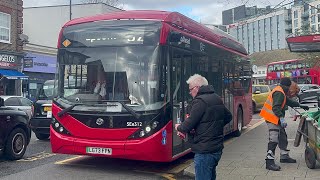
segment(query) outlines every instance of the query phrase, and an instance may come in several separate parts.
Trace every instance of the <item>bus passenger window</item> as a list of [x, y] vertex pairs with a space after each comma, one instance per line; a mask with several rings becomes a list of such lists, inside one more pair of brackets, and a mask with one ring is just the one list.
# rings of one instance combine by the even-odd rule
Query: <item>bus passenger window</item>
[[306, 62], [306, 68], [310, 68], [311, 66], [309, 62]]
[[287, 70], [291, 70], [292, 68], [292, 64], [290, 63], [288, 63], [284, 65], [284, 69]]
[[268, 72], [273, 72], [274, 70], [274, 66], [273, 65], [269, 65], [268, 68]]

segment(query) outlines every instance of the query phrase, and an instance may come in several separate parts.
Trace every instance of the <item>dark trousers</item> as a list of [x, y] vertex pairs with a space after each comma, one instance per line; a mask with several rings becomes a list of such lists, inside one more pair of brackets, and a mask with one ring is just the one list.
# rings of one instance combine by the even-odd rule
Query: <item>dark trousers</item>
[[220, 152], [212, 153], [206, 153], [204, 154], [196, 153], [194, 158], [195, 170], [195, 179], [198, 180], [216, 180], [216, 166], [217, 166], [222, 154], [221, 150]]
[[288, 144], [287, 135], [285, 130], [280, 124], [276, 125], [272, 123], [267, 122], [267, 124], [269, 132], [269, 137], [268, 150], [270, 150], [274, 153], [277, 146], [278, 145], [280, 150], [281, 150], [280, 154], [288, 154], [287, 148]]

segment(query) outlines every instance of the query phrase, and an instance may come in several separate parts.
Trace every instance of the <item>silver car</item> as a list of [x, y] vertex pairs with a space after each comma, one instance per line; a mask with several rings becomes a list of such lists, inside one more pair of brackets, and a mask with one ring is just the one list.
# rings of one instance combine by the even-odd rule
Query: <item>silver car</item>
[[298, 84], [299, 88], [300, 88], [300, 92], [298, 94], [299, 100], [300, 102], [305, 101], [312, 101], [317, 100], [318, 96], [319, 98], [320, 92], [320, 86], [316, 84]]
[[5, 106], [14, 108], [19, 109], [23, 111], [28, 115], [28, 116], [30, 120], [33, 114], [33, 102], [30, 100], [26, 98], [19, 96], [2, 96], [0, 97], [4, 99], [4, 104]]

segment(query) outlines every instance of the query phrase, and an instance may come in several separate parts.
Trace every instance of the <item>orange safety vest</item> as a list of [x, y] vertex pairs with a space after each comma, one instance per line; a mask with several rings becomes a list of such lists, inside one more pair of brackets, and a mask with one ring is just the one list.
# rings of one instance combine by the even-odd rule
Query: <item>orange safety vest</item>
[[279, 121], [279, 117], [276, 116], [272, 110], [273, 100], [272, 96], [274, 92], [278, 91], [282, 92], [284, 96], [284, 100], [281, 106], [282, 110], [283, 109], [286, 103], [286, 96], [283, 90], [280, 86], [276, 86], [271, 92], [268, 96], [266, 102], [265, 102], [263, 107], [260, 112], [260, 116], [266, 120], [267, 121], [276, 125], [278, 125]]

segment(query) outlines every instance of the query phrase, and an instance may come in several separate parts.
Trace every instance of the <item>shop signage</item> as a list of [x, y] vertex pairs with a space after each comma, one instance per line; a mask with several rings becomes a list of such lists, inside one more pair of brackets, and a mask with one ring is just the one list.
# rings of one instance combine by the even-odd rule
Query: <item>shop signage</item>
[[24, 58], [24, 62], [23, 67], [26, 68], [32, 68], [33, 66], [33, 59], [31, 58]]
[[56, 56], [45, 55], [41, 54], [32, 53], [28, 53], [24, 58], [24, 63], [23, 68], [24, 66], [24, 71], [28, 72], [32, 72], [51, 73], [55, 73], [56, 71], [56, 65], [57, 59], [56, 61]]
[[4, 54], [0, 54], [0, 66], [4, 67], [8, 67], [17, 66], [16, 61], [17, 61], [17, 57], [13, 55]]

